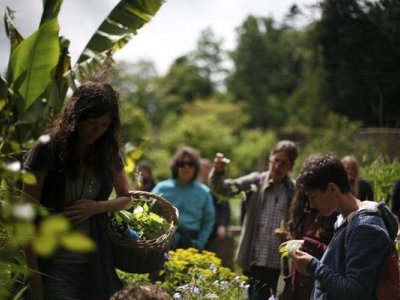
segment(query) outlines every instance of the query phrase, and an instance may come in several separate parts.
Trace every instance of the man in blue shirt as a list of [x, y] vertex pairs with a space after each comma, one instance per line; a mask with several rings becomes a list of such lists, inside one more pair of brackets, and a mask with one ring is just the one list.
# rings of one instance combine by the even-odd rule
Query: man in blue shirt
[[212, 231], [215, 218], [215, 212], [213, 203], [211, 193], [208, 187], [197, 180], [200, 167], [200, 157], [198, 151], [186, 145], [179, 147], [172, 159], [170, 167], [172, 172], [172, 178], [158, 183], [151, 192], [161, 195], [177, 208], [179, 213], [179, 225], [172, 247], [172, 249], [194, 247], [202, 251]]

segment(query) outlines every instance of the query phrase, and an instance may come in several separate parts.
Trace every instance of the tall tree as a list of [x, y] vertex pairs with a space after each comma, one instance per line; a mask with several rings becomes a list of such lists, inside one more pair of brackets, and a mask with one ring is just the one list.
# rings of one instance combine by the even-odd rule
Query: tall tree
[[193, 59], [195, 63], [200, 69], [202, 76], [209, 79], [213, 84], [217, 88], [223, 88], [224, 82], [226, 76], [227, 70], [224, 64], [227, 60], [226, 53], [222, 48], [223, 40], [224, 39], [216, 37], [214, 33], [210, 27], [209, 27], [202, 31], [200, 37], [197, 42], [197, 46], [196, 50], [192, 53]]
[[258, 126], [262, 127], [283, 125], [287, 117], [285, 110], [286, 100], [301, 81], [301, 58], [296, 44], [300, 37], [299, 32], [292, 28], [285, 26], [278, 26], [272, 18], [257, 18], [250, 15], [238, 30], [238, 47], [231, 53], [234, 64], [234, 70], [228, 81], [228, 89], [236, 101], [244, 101], [248, 104], [249, 113], [252, 117], [250, 126]]
[[353, 119], [363, 121], [365, 125], [376, 126], [389, 126], [399, 123], [400, 106], [397, 98], [400, 92], [400, 58], [399, 35], [394, 29], [400, 26], [400, 16], [399, 1], [324, 0], [322, 7], [322, 18], [318, 25], [319, 41], [322, 48], [322, 53], [325, 76], [322, 83], [323, 98], [334, 111], [348, 116]]

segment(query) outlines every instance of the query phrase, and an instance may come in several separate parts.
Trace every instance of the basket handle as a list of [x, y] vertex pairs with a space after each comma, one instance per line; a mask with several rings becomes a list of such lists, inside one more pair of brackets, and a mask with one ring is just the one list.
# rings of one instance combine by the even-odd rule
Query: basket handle
[[153, 198], [160, 202], [170, 211], [172, 215], [173, 221], [177, 226], [179, 223], [177, 216], [177, 210], [171, 203], [161, 196], [151, 192], [142, 191], [138, 190], [132, 190], [128, 192], [120, 195], [118, 196], [127, 196], [135, 198], [141, 196], [145, 196]]

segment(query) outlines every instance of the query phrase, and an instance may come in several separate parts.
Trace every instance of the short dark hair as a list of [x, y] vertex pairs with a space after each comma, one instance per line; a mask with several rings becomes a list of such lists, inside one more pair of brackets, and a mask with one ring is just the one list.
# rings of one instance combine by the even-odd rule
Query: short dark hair
[[178, 174], [179, 166], [183, 161], [184, 156], [189, 156], [193, 162], [194, 164], [195, 171], [193, 176], [192, 181], [196, 179], [198, 176], [200, 168], [200, 155], [199, 151], [189, 146], [185, 145], [181, 145], [177, 150], [172, 159], [170, 165], [171, 170], [173, 179], [177, 179], [178, 178]]
[[344, 167], [340, 160], [336, 156], [328, 154], [322, 155], [312, 155], [307, 159], [298, 175], [296, 182], [297, 187], [303, 191], [318, 190], [325, 191], [327, 188], [329, 183], [333, 183], [337, 185], [342, 193], [346, 193], [351, 191], [346, 172]]
[[298, 151], [296, 145], [293, 141], [287, 140], [282, 140], [278, 142], [271, 152], [271, 154], [274, 154], [278, 152], [285, 152], [287, 155], [293, 166], [298, 156]]

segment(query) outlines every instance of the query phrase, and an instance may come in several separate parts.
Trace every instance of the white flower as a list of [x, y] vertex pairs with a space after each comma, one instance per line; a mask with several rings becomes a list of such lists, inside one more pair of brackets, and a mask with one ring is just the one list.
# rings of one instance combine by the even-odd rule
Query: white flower
[[289, 255], [290, 256], [294, 255], [295, 252], [302, 246], [302, 242], [297, 240], [291, 240], [286, 243], [286, 249]]
[[32, 205], [33, 204], [27, 203], [23, 204], [18, 204], [14, 205], [12, 209], [12, 213], [16, 218], [20, 219], [29, 220], [33, 220], [33, 219], [35, 216], [35, 211]]
[[233, 283], [238, 284], [240, 281], [240, 275], [239, 277], [238, 275], [234, 277], [233, 282]]
[[182, 295], [180, 293], [176, 292], [173, 296], [173, 299], [182, 299]]
[[6, 165], [5, 164], [5, 168], [9, 171], [13, 172], [17, 172], [20, 171], [21, 167], [21, 166], [20, 162], [16, 161], [13, 162]]
[[200, 291], [198, 287], [194, 286], [193, 286], [191, 290], [191, 292], [195, 295], [199, 295], [200, 293]]
[[39, 137], [39, 141], [44, 144], [48, 143], [49, 142], [51, 138], [50, 139], [50, 135], [42, 135]]
[[215, 287], [218, 287], [219, 285], [219, 281], [217, 280], [215, 280], [212, 285]]
[[214, 272], [214, 274], [217, 273], [217, 267], [213, 262], [210, 267], [210, 268], [213, 274]]
[[225, 281], [222, 281], [221, 284], [221, 289], [224, 290], [225, 290], [229, 288], [229, 282]]
[[165, 252], [164, 254], [164, 258], [168, 260], [169, 260], [173, 257], [172, 256], [169, 252]]
[[206, 295], [206, 299], [218, 299], [219, 298], [218, 295], [217, 295], [214, 293], [210, 293]]
[[246, 284], [246, 283], [242, 281], [240, 285], [241, 288], [247, 292], [249, 288], [249, 284]]

